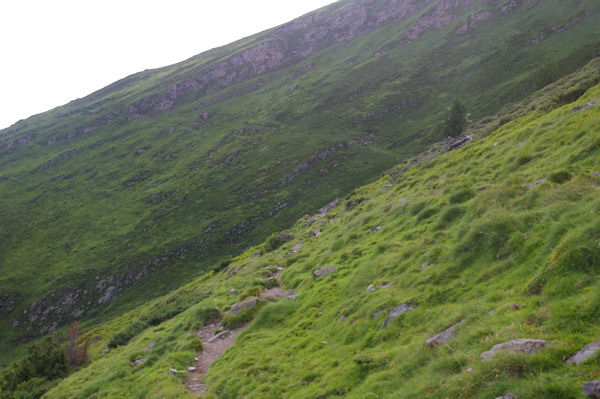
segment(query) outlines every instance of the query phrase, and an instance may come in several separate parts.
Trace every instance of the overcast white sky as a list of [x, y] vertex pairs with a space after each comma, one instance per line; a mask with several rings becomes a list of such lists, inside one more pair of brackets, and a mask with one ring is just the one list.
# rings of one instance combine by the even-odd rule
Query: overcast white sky
[[334, 2], [334, 0], [141, 0], [0, 0], [0, 129], [7, 127], [17, 121], [84, 96], [132, 73], [175, 63], [207, 50], [281, 24], [315, 9]]

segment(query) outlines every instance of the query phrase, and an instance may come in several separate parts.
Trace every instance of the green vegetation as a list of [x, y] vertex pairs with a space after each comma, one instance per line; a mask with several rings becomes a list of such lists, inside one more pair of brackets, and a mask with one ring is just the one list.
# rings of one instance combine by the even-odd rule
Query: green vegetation
[[469, 119], [468, 113], [465, 107], [459, 100], [455, 100], [446, 118], [444, 128], [444, 134], [451, 137], [455, 137], [458, 136], [464, 132], [467, 126]]
[[544, 57], [542, 65], [537, 69], [534, 75], [534, 83], [537, 89], [539, 89], [557, 80], [560, 76], [558, 63], [555, 59], [554, 50], [549, 49]]
[[[299, 218], [369, 182], [399, 162], [417, 154], [441, 138], [446, 105], [460, 97], [475, 120], [487, 115], [499, 116], [483, 128], [494, 129], [530, 109], [501, 106], [525, 98], [531, 91], [533, 74], [548, 47], [555, 48], [562, 75], [574, 71], [600, 51], [596, 0], [519, 3], [513, 9], [507, 1], [491, 2], [479, 0], [442, 12], [453, 18], [439, 20], [439, 1], [415, 2], [416, 14], [377, 25], [388, 16], [385, 2], [370, 2], [365, 12], [347, 12], [360, 4], [350, 0], [322, 10], [323, 27], [318, 17], [271, 30], [197, 56], [176, 65], [135, 74], [90, 95], [0, 131], [0, 277], [0, 364], [24, 355], [25, 347], [14, 343], [44, 335], [79, 318], [85, 327], [108, 321], [209, 272], [223, 269], [230, 259], [292, 225]], [[428, 201], [414, 217], [421, 223], [436, 223], [439, 234], [460, 224], [458, 218], [469, 217], [469, 208], [446, 211], [444, 201]], [[137, 314], [129, 323], [110, 333], [119, 346], [139, 336], [142, 330], [173, 317], [182, 309], [167, 309], [158, 317]], [[584, 94], [597, 77], [590, 73], [568, 91], [544, 98], [555, 107]], [[521, 165], [511, 159], [516, 174], [539, 162], [540, 155], [527, 146], [520, 149], [531, 162]], [[369, 202], [356, 196], [347, 202], [348, 210], [362, 210]], [[328, 36], [308, 46], [305, 42], [321, 31]], [[273, 249], [282, 242], [276, 238], [257, 250]], [[358, 248], [346, 258], [354, 259], [367, 250]], [[337, 19], [349, 24], [332, 28]], [[251, 283], [239, 292], [258, 287]], [[255, 62], [239, 65], [239, 59]], [[349, 244], [340, 242], [337, 251]]]
[[[221, 272], [213, 272], [187, 284], [175, 293], [182, 300], [199, 292], [211, 293], [161, 324], [144, 329], [126, 344], [99, 356], [112, 333], [167, 299], [158, 299], [89, 332], [102, 338], [92, 344], [93, 363], [68, 377], [46, 394], [46, 398], [95, 397], [191, 397], [181, 382], [182, 375], [169, 375], [169, 368], [184, 370], [194, 358], [192, 326], [213, 307], [223, 312], [244, 298], [230, 290], [240, 291], [267, 277], [266, 266], [282, 265], [282, 286], [296, 290], [296, 300], [282, 299], [252, 311], [243, 321], [253, 320], [231, 348], [210, 368], [207, 379], [208, 398], [295, 398], [344, 396], [350, 398], [493, 398], [509, 393], [520, 398], [583, 398], [582, 382], [598, 378], [599, 355], [575, 366], [564, 362], [582, 347], [598, 339], [600, 310], [600, 227], [600, 145], [600, 105], [574, 113], [571, 108], [600, 99], [600, 84], [590, 88], [574, 103], [546, 109], [529, 105], [553, 102], [560, 87], [568, 91], [567, 79], [539, 92], [511, 110], [522, 116], [480, 135], [463, 148], [433, 157], [420, 157], [403, 162], [374, 183], [358, 189], [324, 216], [306, 215], [288, 230], [295, 238], [271, 252], [259, 254], [260, 245], [246, 250]], [[547, 339], [557, 343], [535, 354], [504, 353], [484, 361], [479, 356], [496, 344], [523, 337]], [[426, 346], [426, 339], [454, 325], [457, 331], [446, 345]], [[408, 302], [415, 307], [381, 328], [389, 309]], [[338, 271], [323, 277], [314, 277], [313, 269], [334, 265]], [[144, 364], [132, 367], [132, 360], [146, 357]], [[291, 249], [300, 239], [304, 243], [294, 254]], [[476, 124], [469, 134], [483, 127]], [[517, 161], [528, 154], [528, 162]], [[587, 67], [597, 68], [599, 60]]]

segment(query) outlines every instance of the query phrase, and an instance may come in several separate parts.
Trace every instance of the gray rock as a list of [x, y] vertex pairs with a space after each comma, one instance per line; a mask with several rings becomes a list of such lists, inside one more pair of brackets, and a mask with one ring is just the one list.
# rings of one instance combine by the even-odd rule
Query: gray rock
[[155, 342], [152, 342], [148, 344], [145, 347], [145, 349], [150, 350], [154, 348], [155, 346]]
[[339, 322], [343, 321], [346, 317], [345, 315], [340, 315], [337, 321], [338, 322]]
[[587, 345], [580, 350], [573, 356], [567, 361], [567, 363], [576, 365], [594, 356], [600, 349], [600, 340], [599, 340]]
[[196, 371], [196, 367], [190, 366], [192, 367], [188, 367], [187, 370], [189, 372], [194, 372]]
[[391, 280], [390, 282], [386, 282], [385, 284], [380, 285], [381, 290], [382, 289], [385, 289], [392, 285], [392, 284]]
[[572, 108], [572, 112], [578, 112], [582, 110], [591, 108], [597, 105], [599, 101], [595, 100], [588, 103], [578, 106]]
[[234, 294], [237, 293], [237, 290], [234, 288], [230, 289], [229, 292], [230, 294]]
[[244, 310], [256, 306], [258, 302], [258, 298], [255, 297], [240, 303], [234, 304], [231, 308], [230, 313], [236, 314], [239, 313]]
[[392, 187], [392, 185], [390, 184], [386, 184], [382, 185], [383, 190], [384, 189], [388, 189]]
[[132, 362], [131, 361], [131, 366], [136, 366], [142, 364], [146, 362], [146, 359], [145, 358], [141, 358], [141, 359], [136, 360]]
[[516, 397], [511, 394], [505, 394], [505, 395], [495, 398], [497, 399], [516, 399]]
[[207, 343], [211, 343], [218, 340], [223, 339], [227, 337], [231, 334], [231, 331], [227, 330], [225, 330], [215, 335], [208, 340]]
[[393, 320], [402, 314], [403, 314], [413, 309], [414, 309], [414, 305], [410, 304], [402, 304], [397, 307], [393, 308], [388, 314], [388, 315], [380, 327], [381, 330], [383, 328], [390, 324]]
[[341, 203], [342, 202], [338, 199], [335, 199], [335, 200], [331, 202], [318, 210], [322, 214], [326, 214]]
[[427, 269], [428, 268], [430, 264], [429, 261], [425, 261], [425, 262], [421, 264], [420, 269], [423, 270]]
[[536, 187], [546, 182], [547, 180], [546, 178], [542, 178], [542, 179], [537, 180], [533, 182], [527, 186], [527, 190], [531, 190], [531, 189]]
[[600, 399], [600, 381], [593, 381], [589, 382], [584, 382], [583, 384], [583, 388], [584, 392], [589, 398]]
[[195, 391], [200, 389], [205, 385], [203, 384], [192, 384], [194, 385], [189, 385], [187, 386], [188, 390], [193, 391]]
[[600, 171], [596, 171], [598, 172], [592, 172], [592, 176], [596, 177], [600, 177]]
[[177, 374], [178, 372], [176, 369], [172, 368], [170, 370], [169, 368], [169, 373], [172, 374]]
[[426, 345], [433, 347], [434, 346], [442, 344], [447, 344], [450, 339], [455, 335], [457, 326], [461, 323], [457, 323], [440, 333], [426, 340]]
[[367, 287], [366, 291], [369, 292], [374, 292], [375, 290], [375, 288], [373, 284], [371, 284]]
[[313, 271], [313, 275], [317, 277], [321, 277], [326, 276], [337, 271], [337, 268], [333, 266], [326, 266], [328, 267], [319, 268]]
[[519, 339], [516, 339], [495, 345], [488, 351], [482, 353], [480, 357], [485, 360], [493, 358], [498, 352], [519, 353], [531, 354], [545, 348], [549, 345], [557, 345], [553, 342], [539, 339], [523, 338]]
[[377, 311], [372, 314], [372, 319], [375, 319], [376, 318], [385, 312], [385, 310], [379, 310], [381, 311]]

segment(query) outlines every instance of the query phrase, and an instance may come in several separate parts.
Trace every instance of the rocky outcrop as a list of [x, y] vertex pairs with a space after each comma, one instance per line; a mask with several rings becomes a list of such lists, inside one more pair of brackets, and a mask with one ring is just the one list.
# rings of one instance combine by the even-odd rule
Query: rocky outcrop
[[232, 314], [236, 314], [246, 309], [257, 306], [258, 302], [258, 298], [252, 298], [243, 302], [234, 304], [231, 308], [230, 313]]
[[455, 335], [457, 327], [461, 323], [457, 323], [438, 334], [433, 336], [426, 340], [426, 345], [432, 347], [443, 344], [447, 344], [450, 339]]
[[518, 353], [531, 354], [546, 348], [547, 346], [556, 345], [554, 342], [540, 339], [523, 338], [519, 339], [516, 339], [503, 343], [495, 345], [488, 351], [482, 353], [480, 357], [485, 360], [492, 359], [498, 352], [511, 353]]

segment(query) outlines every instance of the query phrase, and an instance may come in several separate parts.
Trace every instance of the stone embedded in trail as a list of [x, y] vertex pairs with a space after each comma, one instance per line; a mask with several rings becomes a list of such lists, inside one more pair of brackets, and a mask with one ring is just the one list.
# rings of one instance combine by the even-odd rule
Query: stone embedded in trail
[[457, 323], [440, 333], [426, 340], [426, 345], [433, 347], [434, 346], [442, 344], [447, 344], [450, 339], [455, 335], [456, 329], [460, 323]]
[[302, 247], [303, 243], [303, 241], [300, 241], [294, 245], [291, 250], [292, 253], [296, 254], [301, 247]]
[[194, 372], [196, 371], [196, 367], [190, 366], [192, 367], [188, 367], [187, 370], [189, 372]]
[[258, 302], [258, 298], [252, 298], [250, 299], [240, 303], [234, 304], [231, 308], [230, 313], [236, 314], [248, 308], [250, 308], [256, 306]]
[[231, 331], [227, 330], [225, 330], [215, 335], [208, 340], [207, 343], [211, 343], [218, 340], [226, 338], [231, 334]]
[[381, 330], [383, 328], [390, 324], [393, 320], [402, 314], [403, 314], [413, 309], [414, 309], [414, 305], [410, 304], [402, 304], [397, 307], [393, 308], [388, 314], [388, 315], [380, 327]]
[[313, 271], [313, 275], [317, 277], [321, 277], [326, 276], [337, 271], [337, 268], [333, 266], [326, 266], [328, 267], [319, 268]]
[[600, 349], [600, 340], [599, 340], [587, 345], [580, 350], [573, 356], [569, 359], [568, 359], [567, 363], [574, 364], [576, 365], [594, 356]]
[[488, 351], [482, 353], [480, 357], [485, 360], [490, 359], [495, 356], [498, 352], [519, 353], [531, 354], [545, 348], [550, 345], [556, 345], [554, 342], [540, 339], [522, 338], [520, 339], [516, 339], [495, 345]]
[[590, 382], [584, 382], [583, 385], [583, 389], [585, 394], [590, 398], [596, 399], [600, 399], [600, 381], [592, 381]]

